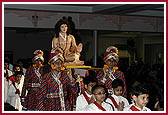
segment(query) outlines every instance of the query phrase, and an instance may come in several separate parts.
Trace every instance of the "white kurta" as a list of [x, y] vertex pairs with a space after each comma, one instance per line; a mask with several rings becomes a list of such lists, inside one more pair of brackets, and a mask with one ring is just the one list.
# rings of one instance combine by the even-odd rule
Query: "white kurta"
[[[20, 81], [21, 88], [22, 86], [23, 88], [24, 80], [24, 75], [22, 75], [22, 77]], [[8, 88], [10, 84], [11, 86], [12, 82], [11, 79], [10, 81], [9, 79]]]
[[[8, 82], [4, 76], [4, 102], [6, 102], [8, 90], [9, 80]], [[8, 70], [8, 72], [9, 76], [13, 75], [12, 71]], [[6, 73], [6, 70], [4, 70], [4, 73]]]
[[9, 70], [12, 71], [13, 71], [13, 65], [11, 64], [9, 64]]
[[131, 106], [135, 106], [139, 111], [151, 111], [149, 108], [145, 107], [141, 108], [143, 109], [141, 110], [142, 109], [136, 106], [134, 105], [136, 104], [130, 104], [129, 106], [125, 107], [123, 111], [133, 111], [129, 108], [131, 108]]
[[[121, 96], [117, 96], [113, 94], [114, 95], [110, 95], [113, 97], [117, 104], [119, 104], [120, 101], [120, 103], [124, 102], [124, 108], [129, 105], [129, 103], [127, 99]], [[113, 105], [114, 109], [114, 111], [118, 111], [116, 107], [115, 108], [114, 104], [110, 98], [107, 98], [106, 101], [107, 102]]]
[[[84, 109], [88, 104], [88, 103], [85, 98], [83, 94], [82, 94], [78, 96], [76, 102], [76, 111], [84, 111]], [[87, 95], [90, 99], [92, 95], [89, 95], [85, 90], [86, 95]]]
[[[87, 111], [103, 111], [97, 107], [94, 103], [90, 103], [92, 104], [87, 105], [84, 110]], [[111, 105], [107, 103], [103, 102], [102, 105], [103, 108], [107, 111], [113, 111], [113, 109]]]
[[[14, 86], [12, 85], [14, 84], [10, 84], [8, 91], [7, 102], [8, 103], [20, 111], [22, 110], [22, 107], [19, 95], [14, 93], [16, 92], [16, 90]], [[15, 82], [15, 84], [16, 88], [20, 90], [20, 94], [22, 89], [22, 88], [21, 84], [19, 84]]]
[[27, 70], [28, 69], [22, 68], [24, 74], [25, 76], [25, 74]]

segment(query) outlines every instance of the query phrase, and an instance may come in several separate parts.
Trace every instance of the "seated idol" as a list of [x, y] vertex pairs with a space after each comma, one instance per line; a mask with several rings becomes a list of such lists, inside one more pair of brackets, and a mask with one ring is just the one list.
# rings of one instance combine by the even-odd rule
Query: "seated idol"
[[64, 65], [83, 65], [84, 63], [84, 61], [80, 61], [79, 59], [80, 57], [80, 53], [82, 50], [83, 45], [81, 42], [77, 47], [75, 39], [73, 35], [69, 34], [69, 31], [70, 27], [68, 21], [65, 19], [61, 19], [56, 23], [55, 28], [55, 33], [54, 37], [52, 41], [52, 48], [51, 53], [54, 49], [59, 48], [61, 48], [62, 49], [64, 53], [65, 63]]

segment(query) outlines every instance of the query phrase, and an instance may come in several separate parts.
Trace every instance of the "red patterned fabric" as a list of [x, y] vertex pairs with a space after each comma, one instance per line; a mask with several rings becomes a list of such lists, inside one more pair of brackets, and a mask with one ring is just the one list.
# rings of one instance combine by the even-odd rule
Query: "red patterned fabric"
[[[22, 90], [22, 92], [21, 97], [24, 98], [25, 98], [24, 101], [25, 102], [21, 104], [29, 110], [36, 110], [37, 102], [37, 92], [39, 91], [39, 87], [30, 87], [29, 83], [30, 84], [35, 83], [39, 83], [40, 85], [39, 78], [36, 74], [34, 70], [34, 67], [30, 67], [30, 69], [29, 67], [25, 74], [24, 83]], [[42, 79], [43, 73], [43, 69], [41, 68], [39, 72], [40, 72], [41, 76]], [[26, 94], [26, 90], [28, 90], [28, 93], [26, 97]]]
[[[84, 93], [85, 91], [84, 84], [82, 80], [79, 84], [78, 82], [78, 91], [77, 92], [72, 94], [71, 92], [70, 99], [70, 103], [73, 109], [74, 108], [75, 110], [76, 106], [76, 102], [77, 98], [79, 95]], [[74, 78], [77, 79], [78, 74], [77, 76], [75, 73]], [[79, 76], [82, 77], [84, 76]]]
[[[108, 89], [112, 89], [112, 80], [110, 79], [108, 75], [110, 75], [110, 72], [106, 72], [106, 77], [104, 73], [105, 72], [100, 72], [97, 74], [98, 84], [101, 85], [106, 85], [104, 86]], [[124, 84], [123, 95], [125, 97], [127, 97], [126, 87], [125, 80], [123, 72], [122, 72], [118, 70], [117, 69], [114, 73], [113, 71], [113, 77], [114, 75], [115, 79], [119, 79], [123, 80]], [[101, 82], [104, 80], [105, 78], [105, 82]]]
[[[37, 106], [38, 110], [43, 111], [63, 111], [61, 110], [61, 106], [60, 97], [59, 96], [52, 98], [47, 98], [47, 94], [50, 94], [55, 93], [59, 94], [59, 88], [58, 88], [59, 86], [55, 79], [52, 76], [51, 72], [47, 74], [46, 74], [44, 78], [40, 87], [40, 90], [38, 94], [38, 104]], [[66, 73], [62, 72], [61, 74], [61, 78], [60, 76], [59, 79], [61, 82], [63, 86], [65, 108], [66, 111], [68, 111], [72, 109], [70, 105], [70, 96], [78, 91], [76, 90], [78, 89], [76, 84], [74, 85], [72, 85], [68, 75]]]

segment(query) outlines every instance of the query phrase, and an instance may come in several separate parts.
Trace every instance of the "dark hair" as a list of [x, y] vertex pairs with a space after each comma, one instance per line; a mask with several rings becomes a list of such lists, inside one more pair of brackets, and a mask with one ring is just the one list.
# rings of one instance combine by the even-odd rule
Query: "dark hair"
[[131, 94], [137, 96], [137, 97], [142, 94], [149, 94], [149, 90], [145, 84], [139, 84], [135, 86], [134, 86], [131, 92]]
[[122, 86], [123, 89], [124, 87], [124, 82], [120, 79], [116, 79], [114, 80], [113, 80], [112, 84], [112, 88], [117, 88], [118, 86]]
[[15, 68], [18, 67], [19, 67], [22, 72], [22, 67], [20, 65], [16, 64], [13, 66], [13, 72]]
[[87, 85], [90, 83], [95, 83], [93, 82], [97, 83], [97, 79], [91, 76], [87, 76], [83, 78], [83, 82], [86, 86]]
[[21, 71], [16, 71], [14, 75], [16, 77], [18, 75], [23, 75], [23, 72]]
[[8, 65], [10, 61], [7, 57], [5, 60], [4, 58], [4, 63], [8, 63]]
[[62, 24], [66, 24], [68, 28], [66, 33], [67, 33], [68, 36], [70, 31], [70, 26], [68, 21], [66, 17], [64, 17], [58, 21], [55, 25], [54, 31], [57, 38], [58, 36], [59, 38], [60, 27]]
[[108, 96], [108, 92], [107, 88], [103, 85], [95, 85], [94, 87], [93, 85], [91, 92], [92, 90], [92, 94], [94, 94], [96, 89], [100, 88], [104, 88], [105, 94], [106, 92], [105, 99], [106, 100]]
[[87, 85], [92, 82], [92, 83], [95, 82], [97, 83], [98, 82], [95, 75], [96, 75], [94, 71], [89, 71], [89, 75], [85, 75], [87, 76], [83, 78], [83, 81], [85, 85]]
[[92, 87], [92, 94], [94, 94], [95, 90], [99, 88], [104, 88], [105, 92], [106, 90], [106, 89], [104, 85], [96, 85]]

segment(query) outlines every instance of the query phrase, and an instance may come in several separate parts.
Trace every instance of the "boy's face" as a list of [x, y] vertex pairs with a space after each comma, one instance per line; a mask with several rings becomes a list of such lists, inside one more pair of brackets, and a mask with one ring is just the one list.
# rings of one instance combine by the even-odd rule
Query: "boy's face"
[[63, 63], [59, 58], [56, 62], [52, 63], [55, 67], [56, 65], [56, 69], [54, 70], [58, 71], [61, 71], [62, 66], [63, 68]]
[[112, 58], [110, 59], [108, 59], [105, 63], [110, 67], [108, 68], [112, 68], [117, 65], [117, 62]]
[[20, 67], [16, 67], [14, 71], [16, 72], [17, 71], [21, 71]]
[[4, 65], [4, 69], [8, 69], [9, 65], [9, 63], [5, 62]]
[[121, 96], [123, 91], [123, 90], [122, 86], [118, 86], [117, 88], [113, 88], [114, 94], [114, 95], [119, 96]]
[[89, 94], [91, 94], [92, 87], [96, 85], [96, 82], [90, 82], [89, 84], [85, 85], [86, 92]]
[[138, 96], [138, 97], [134, 95], [133, 94], [133, 98], [135, 102], [136, 106], [140, 107], [138, 108], [143, 108], [141, 107], [146, 106], [149, 100], [148, 101], [149, 94], [142, 94]]
[[98, 101], [102, 103], [105, 99], [106, 95], [104, 88], [101, 87], [97, 89], [94, 91], [94, 96], [97, 102]]
[[39, 67], [40, 63], [41, 65], [42, 63], [41, 59], [37, 59], [35, 62]]
[[22, 76], [23, 75], [19, 74], [16, 76], [16, 82], [20, 83]]

